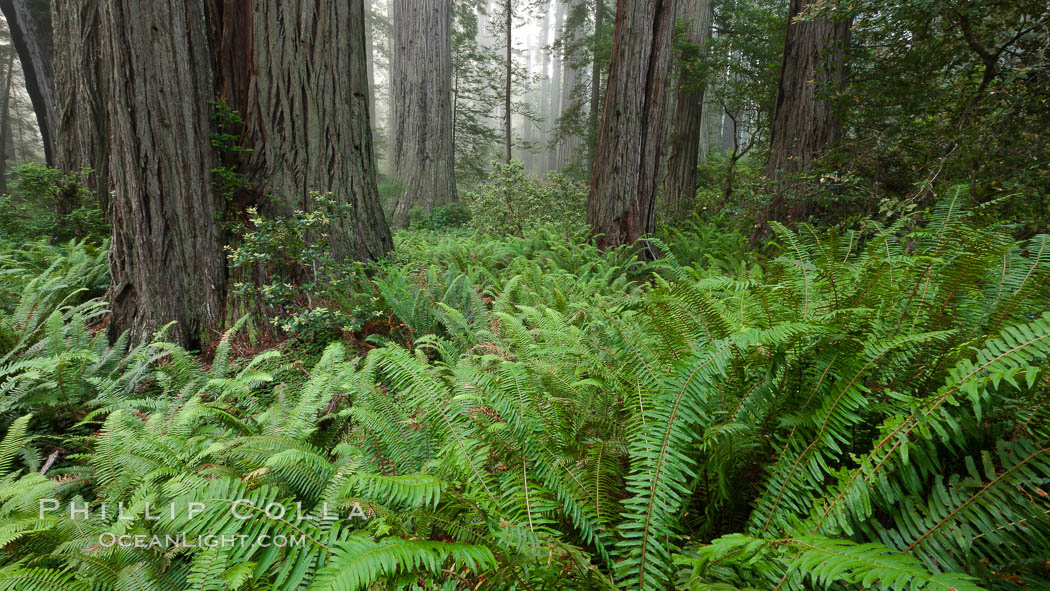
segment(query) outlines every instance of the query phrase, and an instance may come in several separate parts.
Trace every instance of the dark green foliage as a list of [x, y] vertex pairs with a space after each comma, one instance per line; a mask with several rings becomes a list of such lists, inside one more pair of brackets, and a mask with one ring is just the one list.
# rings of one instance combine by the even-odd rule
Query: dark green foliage
[[1024, 0], [967, 2], [894, 0], [890, 2], [828, 3], [826, 8], [853, 16], [850, 66], [853, 76], [839, 100], [849, 121], [844, 151], [831, 164], [885, 190], [888, 195], [917, 194], [928, 200], [937, 188], [965, 182], [978, 203], [1001, 198], [995, 207], [1008, 219], [1017, 220], [1028, 234], [1047, 230], [1049, 212], [1045, 197], [1050, 186], [1050, 156], [1043, 134], [1050, 124], [1050, 77], [1050, 9], [1045, 2]]
[[[501, 108], [501, 94], [502, 64], [497, 50], [480, 42], [478, 10], [487, 8], [478, 0], [453, 2], [452, 45], [452, 77], [455, 172], [459, 186], [470, 186], [486, 178], [491, 160], [498, 155], [497, 145], [501, 138], [498, 128], [488, 119]], [[517, 79], [520, 73], [514, 72]]]
[[389, 218], [392, 214], [399, 196], [405, 191], [403, 185], [398, 179], [379, 174], [377, 181], [377, 187], [379, 198], [385, 214]]
[[[1050, 202], [1044, 197], [1050, 189], [1050, 161], [1045, 134], [1050, 125], [1050, 11], [1043, 1], [978, 0], [969, 2], [922, 0], [806, 2], [802, 19], [826, 18], [850, 21], [850, 37], [843, 56], [848, 73], [841, 88], [823, 88], [818, 98], [830, 101], [841, 123], [833, 147], [807, 170], [778, 178], [775, 184], [766, 175], [770, 130], [784, 48], [786, 0], [732, 0], [715, 3], [715, 26], [706, 55], [685, 60], [683, 77], [705, 89], [705, 110], [715, 115], [706, 142], [708, 157], [700, 162], [698, 209], [706, 206], [752, 217], [778, 198], [800, 202], [807, 218], [821, 225], [852, 224], [859, 218], [929, 206], [955, 186], [965, 186], [972, 200], [1014, 224], [1015, 236], [1026, 238], [1050, 229]], [[688, 47], [678, 47], [688, 59]]]

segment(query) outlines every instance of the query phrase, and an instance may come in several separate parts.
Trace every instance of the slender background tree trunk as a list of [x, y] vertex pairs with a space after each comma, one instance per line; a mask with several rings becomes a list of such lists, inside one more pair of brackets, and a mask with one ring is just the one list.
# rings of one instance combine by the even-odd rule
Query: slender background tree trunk
[[540, 87], [539, 114], [544, 122], [540, 129], [539, 137], [537, 143], [540, 149], [534, 159], [537, 176], [544, 174], [548, 169], [548, 159], [546, 145], [550, 138], [551, 121], [550, 112], [550, 96], [552, 88], [552, 81], [550, 71], [550, 62], [551, 58], [549, 36], [551, 13], [557, 0], [549, 0], [544, 9], [539, 52], [542, 54], [540, 77]]
[[[578, 94], [578, 86], [582, 78], [582, 71], [577, 64], [579, 58], [575, 57], [563, 66], [563, 80], [560, 113], [563, 115], [572, 111], [574, 107], [579, 107], [576, 103], [577, 99], [582, 98]], [[573, 0], [569, 6], [569, 17], [567, 21], [576, 24], [568, 32], [564, 42], [567, 47], [575, 48], [581, 37], [579, 23], [585, 19], [584, 4], [582, 0]], [[565, 133], [559, 146], [558, 167], [563, 169], [571, 163], [574, 155], [582, 143], [578, 134], [574, 133]]]
[[654, 229], [654, 202], [658, 184], [657, 173], [662, 151], [666, 93], [673, 30], [674, 0], [619, 0], [617, 9], [609, 75], [595, 164], [595, 172], [588, 200], [587, 219], [597, 237], [597, 244], [603, 248], [630, 243]]
[[395, 137], [399, 132], [396, 128], [397, 123], [395, 98], [392, 87], [393, 83], [393, 70], [396, 57], [394, 33], [393, 29], [394, 25], [393, 20], [395, 0], [387, 0], [387, 9], [386, 14], [389, 27], [387, 31], [387, 82], [386, 127], [385, 131], [386, 143], [385, 156], [386, 154], [385, 166], [387, 173], [392, 176], [396, 176], [394, 164], [391, 152]]
[[604, 25], [604, 0], [595, 0], [593, 51], [589, 112], [588, 139], [588, 177], [593, 179], [594, 169], [594, 161], [597, 147], [599, 117], [601, 73], [601, 63], [599, 59], [599, 45], [602, 29]]
[[10, 106], [14, 73], [15, 52], [12, 51], [7, 57], [5, 75], [5, 81], [0, 112], [0, 195], [5, 195], [7, 191], [7, 175], [9, 151], [8, 146], [11, 141]]
[[512, 0], [505, 0], [504, 6], [505, 30], [505, 60], [504, 119], [504, 141], [505, 161], [509, 164], [512, 158], [512, 113], [511, 109], [512, 75], [513, 64], [512, 57], [512, 39], [513, 21]]
[[[526, 115], [523, 119], [522, 141], [524, 145], [520, 152], [526, 173], [533, 174], [534, 158], [534, 154], [532, 147], [534, 136], [534, 126], [532, 116]], [[536, 46], [539, 42], [537, 38], [533, 38], [527, 45], [525, 52], [525, 62], [527, 65], [527, 75], [531, 77], [533, 70], [532, 70], [537, 53]], [[530, 89], [528, 97], [529, 102], [535, 103], [538, 98], [536, 94], [536, 89]]]

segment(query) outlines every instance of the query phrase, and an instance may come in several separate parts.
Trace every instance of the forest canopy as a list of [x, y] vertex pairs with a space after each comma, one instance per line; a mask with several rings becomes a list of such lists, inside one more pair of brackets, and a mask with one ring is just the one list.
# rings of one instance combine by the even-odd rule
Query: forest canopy
[[1018, 590], [1050, 588], [1050, 6], [1043, 0], [208, 0], [0, 0], [0, 574], [0, 591], [504, 589], [767, 590]]

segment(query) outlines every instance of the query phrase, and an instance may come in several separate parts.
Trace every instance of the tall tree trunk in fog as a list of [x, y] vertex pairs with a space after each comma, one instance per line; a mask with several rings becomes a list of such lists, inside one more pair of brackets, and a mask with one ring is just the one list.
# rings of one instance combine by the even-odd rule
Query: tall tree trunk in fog
[[350, 215], [333, 218], [329, 234], [335, 258], [378, 259], [392, 247], [391, 236], [378, 200], [368, 102], [363, 0], [329, 0], [302, 4], [276, 0], [213, 0], [217, 5], [215, 26], [220, 73], [220, 97], [240, 113], [246, 123], [242, 135], [249, 152], [242, 167], [258, 195], [273, 194], [279, 201], [273, 213], [286, 214], [296, 210], [311, 211], [314, 206], [313, 192], [329, 193], [337, 204], [349, 206]]
[[719, 144], [720, 148], [723, 153], [732, 151], [738, 140], [739, 131], [737, 128], [734, 118], [738, 113], [731, 114], [723, 110], [720, 117], [719, 138]]
[[478, 16], [478, 34], [477, 36], [478, 44], [483, 47], [489, 47], [495, 43], [496, 39], [492, 31], [494, 21], [495, 23], [494, 12], [496, 7], [495, 0], [484, 0], [481, 12]]
[[[703, 110], [704, 88], [686, 78], [685, 66], [680, 69], [674, 113], [672, 117], [671, 153], [667, 165], [667, 174], [664, 184], [664, 193], [674, 217], [680, 220], [687, 214], [695, 199], [697, 166], [703, 125]], [[683, 66], [688, 61], [694, 61], [702, 58], [709, 35], [713, 18], [713, 0], [679, 0], [679, 19], [691, 21], [685, 40], [689, 45], [682, 56]]]
[[[783, 173], [791, 174], [807, 170], [814, 160], [825, 154], [836, 142], [839, 134], [840, 122], [831, 102], [819, 96], [822, 92], [840, 87], [845, 75], [845, 50], [848, 40], [850, 23], [846, 20], [832, 21], [822, 17], [798, 22], [797, 16], [815, 4], [817, 0], [790, 0], [788, 23], [771, 132], [771, 151], [766, 171], [769, 178], [776, 179]], [[789, 208], [783, 190], [779, 192], [758, 221], [758, 234], [765, 233], [770, 219], [785, 222], [797, 221], [806, 215], [806, 201], [798, 200]]]
[[10, 107], [14, 69], [15, 54], [13, 50], [8, 56], [5, 73], [5, 82], [0, 107], [0, 196], [5, 195], [7, 191], [6, 179], [9, 152], [7, 148], [11, 140]]
[[594, 45], [592, 49], [593, 54], [591, 74], [591, 80], [588, 133], [588, 179], [594, 176], [594, 160], [597, 146], [598, 134], [601, 73], [601, 64], [599, 60], [598, 46], [603, 25], [604, 13], [604, 0], [595, 0], [594, 29], [593, 41]]
[[[522, 138], [524, 147], [521, 152], [525, 170], [527, 174], [532, 174], [534, 154], [531, 148], [534, 134], [533, 119], [527, 115], [523, 117], [523, 123]], [[534, 46], [536, 39], [527, 45], [525, 59], [527, 73], [531, 76], [533, 63], [536, 52]], [[532, 94], [528, 98], [531, 99], [536, 95]]]
[[365, 44], [368, 91], [368, 101], [370, 120], [370, 125], [373, 130], [377, 127], [376, 99], [375, 86], [374, 63], [374, 16], [372, 13], [372, 0], [365, 0]]
[[[19, 161], [24, 161], [29, 159], [29, 155], [32, 152], [26, 150], [26, 125], [20, 121], [16, 127], [17, 133], [17, 141], [15, 144], [13, 152], [15, 159]], [[14, 140], [14, 136], [12, 134], [12, 140]]]
[[[569, 114], [576, 105], [577, 87], [582, 76], [582, 72], [577, 64], [578, 59], [573, 59], [563, 64], [563, 82], [561, 86], [561, 106], [559, 110], [562, 115]], [[581, 11], [584, 9], [582, 0], [571, 0], [568, 9], [568, 17], [565, 22], [576, 24], [567, 33], [563, 41], [566, 53], [571, 48], [575, 49], [580, 37], [579, 20], [585, 16]], [[562, 169], [569, 165], [581, 142], [578, 134], [572, 133], [564, 135], [558, 149], [558, 167]]]
[[172, 0], [108, 0], [102, 4], [99, 31], [109, 129], [110, 172], [113, 190], [112, 211], [113, 240], [110, 258], [112, 316], [109, 327], [112, 336], [129, 329], [136, 343], [151, 338], [151, 333], [174, 319], [171, 338], [185, 346], [196, 349], [217, 337], [223, 313], [225, 266], [218, 219], [222, 206], [212, 187], [213, 158], [209, 101], [214, 97], [209, 35], [201, 3]]
[[550, 133], [548, 140], [549, 145], [547, 170], [553, 171], [558, 169], [558, 144], [555, 140], [556, 136], [558, 118], [560, 117], [561, 97], [562, 68], [561, 49], [556, 47], [562, 38], [562, 29], [564, 14], [564, 0], [550, 0], [555, 5], [554, 32], [552, 42], [552, 69], [550, 79], [550, 98], [548, 114], [548, 122]]
[[654, 202], [658, 184], [657, 173], [661, 155], [669, 65], [671, 60], [675, 0], [619, 0], [617, 9], [608, 81], [595, 163], [595, 172], [588, 200], [587, 219], [597, 237], [597, 246], [604, 248], [630, 243], [654, 229]]
[[504, 134], [505, 162], [510, 164], [512, 156], [512, 120], [511, 103], [512, 81], [512, 35], [513, 23], [512, 0], [505, 0], [504, 6], [505, 28], [505, 62], [504, 115]]
[[551, 9], [555, 8], [551, 5], [557, 0], [549, 0], [545, 6], [540, 37], [541, 67], [540, 96], [538, 113], [546, 123], [539, 130], [539, 140], [538, 144], [541, 149], [534, 159], [537, 175], [541, 175], [548, 170], [548, 159], [545, 147], [546, 143], [549, 139], [550, 121], [549, 113], [550, 107], [550, 95], [552, 87], [552, 83], [549, 70], [550, 60], [550, 55], [548, 38], [550, 26]]
[[21, 64], [26, 90], [30, 97], [37, 118], [47, 163], [54, 164], [55, 150], [55, 97], [53, 79], [53, 39], [47, 2], [30, 2], [26, 0], [0, 0], [0, 8], [7, 22]]
[[453, 154], [451, 88], [451, 0], [395, 0], [394, 26], [396, 49], [392, 84], [398, 133], [390, 149], [396, 175], [402, 179], [404, 189], [397, 202], [393, 216], [393, 223], [400, 226], [408, 225], [410, 209], [418, 206], [428, 213], [438, 206], [456, 201]]
[[710, 96], [712, 93], [705, 92], [704, 100], [702, 106], [702, 118], [698, 162], [704, 162], [711, 150], [711, 138], [717, 123], [717, 117], [720, 116], [721, 106], [719, 102]]
[[393, 30], [394, 26], [393, 19], [395, 0], [387, 0], [387, 8], [386, 15], [388, 23], [387, 36], [387, 98], [385, 138], [386, 142], [386, 161], [385, 165], [387, 173], [396, 176], [393, 160], [390, 156], [395, 136], [399, 133], [396, 128], [397, 122], [394, 114], [396, 109], [392, 87], [395, 56], [395, 42]]
[[107, 96], [103, 69], [100, 62], [101, 40], [99, 35], [100, 23], [100, 0], [52, 0], [52, 27], [55, 39], [59, 39], [54, 48], [54, 85], [57, 98], [55, 118], [56, 136], [62, 140], [56, 142], [55, 165], [65, 171], [90, 170], [86, 183], [95, 191], [101, 210], [106, 211], [109, 197], [109, 162]]

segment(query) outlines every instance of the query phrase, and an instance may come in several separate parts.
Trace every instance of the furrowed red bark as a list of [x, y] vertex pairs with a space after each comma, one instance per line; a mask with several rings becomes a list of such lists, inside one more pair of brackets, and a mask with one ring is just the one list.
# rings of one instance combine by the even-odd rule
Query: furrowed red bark
[[55, 44], [54, 80], [56, 97], [56, 134], [61, 141], [56, 142], [55, 164], [64, 171], [90, 170], [86, 180], [97, 196], [101, 209], [106, 210], [109, 198], [108, 117], [104, 98], [106, 94], [100, 61], [100, 9], [98, 0], [53, 0], [51, 13], [54, 37], [61, 41]]
[[185, 3], [168, 0], [53, 0], [56, 31], [60, 31], [58, 82], [64, 93], [58, 116], [63, 137], [61, 159], [64, 168], [94, 167], [99, 189], [112, 188], [111, 335], [129, 330], [135, 343], [145, 340], [168, 321], [177, 321], [171, 339], [189, 348], [202, 347], [217, 336], [223, 320], [226, 274], [221, 223], [226, 205], [211, 181], [219, 159], [212, 147], [214, 99], [223, 99], [244, 118], [243, 145], [249, 149], [239, 163], [257, 197], [271, 193], [278, 201], [263, 201], [264, 209], [275, 216], [313, 208], [314, 192], [330, 192], [337, 203], [350, 206], [349, 216], [335, 216], [328, 231], [336, 258], [377, 259], [393, 246], [378, 200], [369, 119], [363, 0], [318, 2], [300, 6], [274, 0], [250, 3], [231, 0]]
[[128, 330], [134, 342], [143, 342], [169, 321], [176, 321], [170, 338], [188, 348], [200, 348], [217, 337], [223, 314], [226, 272], [219, 227], [220, 204], [211, 185], [213, 163], [209, 101], [214, 97], [210, 43], [201, 4], [174, 0], [109, 0], [101, 5], [99, 32], [105, 103], [110, 132], [107, 144], [113, 193], [111, 212], [114, 239], [110, 256], [112, 316], [109, 327], [112, 336]]
[[407, 226], [411, 209], [418, 207], [429, 214], [436, 207], [456, 201], [456, 191], [453, 154], [451, 88], [451, 0], [395, 0], [394, 27], [396, 48], [392, 84], [398, 134], [389, 148], [394, 165], [395, 174], [401, 179], [404, 188], [395, 207], [392, 223], [399, 226]]
[[[790, 0], [788, 25], [771, 130], [771, 151], [766, 170], [767, 176], [776, 182], [785, 174], [789, 175], [807, 170], [815, 160], [824, 155], [837, 141], [840, 129], [840, 121], [831, 101], [820, 95], [841, 86], [845, 75], [845, 49], [848, 43], [850, 23], [846, 20], [833, 21], [822, 17], [801, 21], [797, 17], [815, 4], [815, 0]], [[756, 226], [756, 238], [768, 234], [768, 221], [795, 222], [807, 215], [807, 202], [800, 198], [789, 205], [785, 192], [791, 189], [781, 184], [768, 208], [760, 213]]]
[[377, 128], [377, 118], [375, 94], [374, 57], [374, 16], [372, 13], [371, 0], [365, 0], [365, 36], [366, 59], [368, 90], [368, 99], [370, 120], [370, 124], [373, 130]]
[[270, 206], [276, 215], [313, 209], [312, 192], [330, 193], [336, 203], [350, 205], [350, 216], [332, 221], [329, 235], [336, 258], [377, 259], [393, 247], [390, 232], [379, 203], [369, 113], [363, 0], [291, 3], [280, 0], [239, 1], [222, 0], [216, 18], [220, 73], [220, 95], [244, 118], [244, 146], [251, 149], [242, 166], [258, 195], [272, 194], [278, 201]]
[[657, 173], [661, 155], [667, 84], [673, 28], [674, 0], [621, 0], [617, 7], [610, 67], [592, 183], [588, 201], [587, 218], [600, 248], [631, 243], [654, 229], [654, 204], [658, 182]]
[[[687, 80], [683, 72], [679, 78], [674, 113], [672, 120], [671, 152], [667, 165], [667, 173], [664, 184], [664, 193], [673, 215], [676, 219], [684, 219], [695, 200], [697, 169], [703, 125], [703, 112], [704, 88], [691, 81]], [[703, 48], [709, 38], [713, 16], [713, 0], [680, 0], [680, 19], [690, 20], [690, 28], [685, 40], [691, 45], [683, 56], [683, 60], [698, 60], [703, 54]]]

